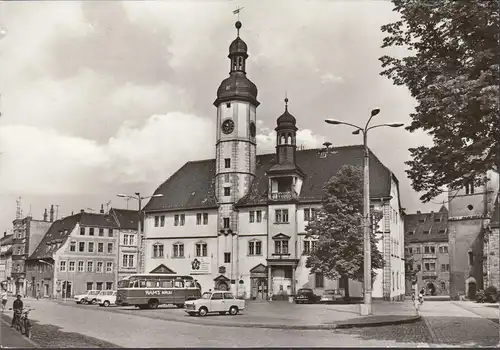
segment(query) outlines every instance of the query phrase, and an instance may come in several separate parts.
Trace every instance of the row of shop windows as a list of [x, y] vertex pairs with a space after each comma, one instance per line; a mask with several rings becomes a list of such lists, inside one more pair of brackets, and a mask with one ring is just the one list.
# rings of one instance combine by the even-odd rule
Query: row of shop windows
[[[103, 287], [105, 287], [105, 290], [112, 290], [113, 288], [113, 282], [95, 282], [95, 286], [96, 286], [95, 290], [103, 290]], [[86, 285], [87, 290], [94, 290], [94, 282], [87, 282]]]
[[[97, 229], [93, 227], [89, 227], [88, 230], [88, 235], [91, 236], [95, 236], [95, 229]], [[98, 230], [98, 236], [104, 237], [104, 228], [97, 228]], [[113, 237], [114, 231], [112, 228], [109, 228], [108, 231], [108, 237]], [[80, 227], [80, 235], [85, 235], [86, 229], [86, 227]]]
[[[72, 261], [66, 262], [68, 261], [60, 261], [59, 268], [60, 272], [84, 272], [109, 273], [113, 273], [113, 262], [106, 262], [106, 265], [101, 261], [96, 262], [92, 261], [87, 261], [87, 264], [83, 261], [77, 261], [79, 262]], [[105, 270], [104, 268], [105, 265]]]

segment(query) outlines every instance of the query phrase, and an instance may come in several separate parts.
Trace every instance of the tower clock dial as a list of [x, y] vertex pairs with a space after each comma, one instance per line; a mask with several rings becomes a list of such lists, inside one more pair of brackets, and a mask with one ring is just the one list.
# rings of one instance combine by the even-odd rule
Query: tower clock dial
[[250, 133], [251, 137], [255, 137], [256, 135], [256, 126], [254, 122], [252, 122], [254, 121], [250, 122]]
[[234, 130], [234, 121], [230, 119], [226, 119], [222, 124], [222, 130], [224, 134], [231, 134]]

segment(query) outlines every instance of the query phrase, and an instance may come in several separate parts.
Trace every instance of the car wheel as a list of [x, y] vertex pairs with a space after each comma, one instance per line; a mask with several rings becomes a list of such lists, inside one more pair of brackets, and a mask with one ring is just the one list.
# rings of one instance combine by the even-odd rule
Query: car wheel
[[199, 313], [199, 316], [203, 317], [207, 315], [208, 313], [208, 309], [205, 307], [201, 307], [199, 310], [198, 315]]
[[108, 307], [110, 306], [110, 302], [106, 300], [105, 302], [104, 300], [103, 306]]
[[86, 304], [86, 300], [82, 298], [80, 301], [81, 304], [85, 305]]
[[225, 315], [227, 313], [223, 311], [218, 313], [221, 315]]
[[238, 308], [236, 306], [232, 306], [229, 310], [230, 315], [234, 316], [235, 315], [238, 313]]
[[98, 302], [97, 301], [96, 299], [92, 299], [91, 304], [94, 305]]

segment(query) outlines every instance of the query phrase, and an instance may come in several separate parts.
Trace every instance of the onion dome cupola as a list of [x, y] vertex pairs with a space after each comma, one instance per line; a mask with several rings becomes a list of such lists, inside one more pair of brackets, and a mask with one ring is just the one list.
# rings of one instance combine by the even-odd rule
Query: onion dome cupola
[[283, 164], [287, 163], [291, 164], [295, 164], [296, 142], [296, 133], [298, 129], [296, 126], [296, 120], [294, 116], [289, 113], [288, 108], [288, 98], [285, 98], [285, 110], [283, 114], [277, 119], [277, 127], [275, 128], [276, 134], [277, 164]]
[[249, 102], [257, 107], [260, 104], [257, 100], [258, 89], [255, 84], [246, 77], [246, 61], [248, 57], [248, 48], [246, 43], [239, 37], [239, 31], [243, 25], [238, 20], [235, 24], [237, 31], [237, 38], [230, 44], [228, 57], [231, 65], [230, 70], [229, 77], [222, 81], [217, 91], [217, 98], [214, 102], [215, 107], [221, 103], [236, 100], [240, 100]]

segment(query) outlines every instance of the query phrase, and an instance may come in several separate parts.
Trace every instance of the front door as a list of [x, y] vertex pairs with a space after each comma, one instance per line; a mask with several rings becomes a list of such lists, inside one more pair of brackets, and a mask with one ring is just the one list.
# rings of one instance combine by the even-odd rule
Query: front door
[[476, 283], [474, 282], [469, 282], [468, 285], [468, 298], [471, 299], [475, 299], [476, 295]]
[[257, 295], [257, 299], [262, 300], [268, 299], [267, 298], [267, 280], [265, 279], [259, 279], [257, 283], [257, 288], [258, 292]]
[[44, 297], [48, 297], [49, 295], [49, 284], [44, 284]]

